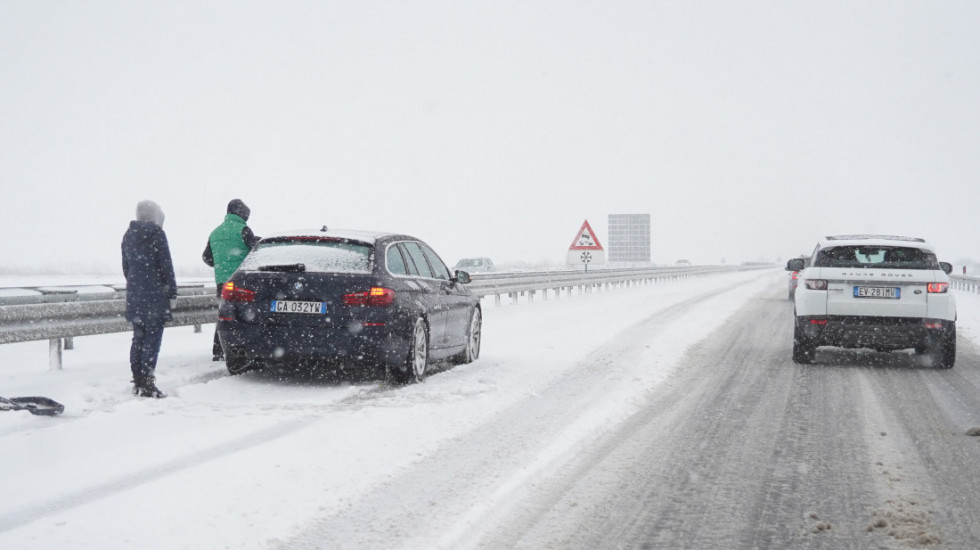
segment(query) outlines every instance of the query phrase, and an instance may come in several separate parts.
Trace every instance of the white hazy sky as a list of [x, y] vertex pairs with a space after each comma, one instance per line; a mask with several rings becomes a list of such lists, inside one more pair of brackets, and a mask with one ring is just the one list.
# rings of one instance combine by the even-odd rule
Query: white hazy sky
[[427, 240], [450, 264], [464, 256], [489, 256], [500, 261], [561, 262], [583, 220], [588, 219], [604, 244], [609, 213], [649, 213], [652, 217], [652, 257], [657, 263], [687, 258], [697, 263], [783, 258], [810, 251], [820, 235], [850, 232], [900, 233], [929, 238], [949, 262], [980, 257], [980, 181], [980, 1], [554, 1], [200, 2], [0, 0], [0, 267], [118, 269], [119, 242], [139, 200], [149, 198], [161, 203], [176, 265], [200, 267], [200, 252], [231, 198], [241, 198], [253, 208], [250, 224], [257, 234], [320, 225], [405, 232]]

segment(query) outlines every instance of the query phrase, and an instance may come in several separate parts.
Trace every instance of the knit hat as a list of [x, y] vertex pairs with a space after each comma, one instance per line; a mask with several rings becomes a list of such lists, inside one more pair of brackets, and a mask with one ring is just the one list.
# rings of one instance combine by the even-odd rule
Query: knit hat
[[250, 213], [250, 209], [241, 199], [234, 199], [228, 203], [227, 213], [237, 215], [247, 222]]
[[139, 221], [156, 223], [155, 224], [162, 227], [164, 222], [165, 216], [160, 206], [152, 200], [145, 200], [138, 203], [136, 211], [136, 219]]

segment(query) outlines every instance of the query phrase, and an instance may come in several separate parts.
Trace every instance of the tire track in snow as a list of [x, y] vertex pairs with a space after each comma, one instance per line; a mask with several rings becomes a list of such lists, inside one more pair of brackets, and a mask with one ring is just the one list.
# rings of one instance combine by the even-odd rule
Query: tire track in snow
[[191, 455], [160, 464], [151, 468], [117, 478], [108, 483], [66, 494], [56, 499], [30, 505], [21, 509], [0, 516], [0, 533], [17, 528], [50, 515], [88, 504], [206, 463], [252, 448], [257, 447], [287, 436], [308, 427], [321, 419], [320, 414], [280, 423], [252, 433], [246, 434], [206, 450], [196, 451]]
[[[464, 548], [486, 522], [511, 509], [515, 502], [525, 496], [529, 487], [572, 458], [582, 448], [609, 428], [609, 422], [619, 422], [618, 414], [629, 414], [634, 404], [625, 403], [611, 415], [608, 411], [609, 390], [625, 383], [615, 375], [629, 373], [629, 368], [617, 367], [641, 357], [664, 330], [678, 323], [685, 313], [709, 303], [712, 299], [752, 284], [752, 279], [723, 287], [661, 310], [601, 345], [544, 390], [493, 417], [491, 421], [461, 437], [445, 443], [444, 450], [409, 469], [343, 509], [316, 522], [295, 537], [282, 543], [280, 548]], [[438, 542], [425, 537], [427, 530], [416, 527], [432, 522], [440, 525], [431, 529], [442, 534]], [[474, 506], [469, 498], [473, 495], [484, 495]], [[486, 471], [499, 473], [488, 477]]]
[[975, 467], [980, 451], [961, 428], [976, 418], [976, 387], [969, 383], [980, 372], [974, 346], [962, 347], [961, 362], [951, 371], [925, 368], [915, 356], [821, 349], [813, 366], [790, 363], [791, 309], [772, 303], [751, 303], [729, 324], [734, 330], [714, 332], [682, 368], [676, 388], [658, 388], [650, 405], [537, 491], [540, 496], [517, 511], [478, 548], [811, 548], [815, 549], [942, 548], [980, 548], [980, 491]]
[[[267, 444], [307, 428], [324, 419], [324, 414], [332, 411], [361, 408], [397, 389], [395, 385], [380, 384], [341, 398], [332, 402], [307, 402], [271, 407], [270, 412], [278, 410], [302, 410], [310, 413], [300, 418], [291, 418], [259, 430], [247, 433], [204, 450], [196, 450], [192, 453], [99, 484], [36, 503], [29, 504], [15, 511], [0, 514], [0, 534], [48, 516], [85, 505], [133, 489], [137, 487], [228, 456]], [[198, 402], [184, 402], [174, 399], [170, 403], [178, 403], [178, 407], [170, 408], [166, 411], [172, 414], [200, 408], [210, 411], [221, 410], [222, 406], [212, 403], [204, 405]], [[84, 429], [86, 414], [68, 419], [61, 419], [42, 429], [64, 428], [66, 420], [76, 425], [72, 429]], [[133, 398], [119, 401], [107, 406], [103, 412], [108, 412], [120, 405], [137, 400]], [[232, 411], [256, 406], [240, 404], [226, 408]], [[39, 430], [36, 425], [19, 431], [27, 433]]]

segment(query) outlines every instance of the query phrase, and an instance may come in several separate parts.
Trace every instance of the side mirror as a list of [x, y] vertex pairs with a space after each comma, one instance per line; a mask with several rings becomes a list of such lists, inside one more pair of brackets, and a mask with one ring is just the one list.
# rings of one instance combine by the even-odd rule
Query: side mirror
[[939, 264], [943, 272], [950, 275], [953, 269], [953, 265], [947, 262], [939, 262]]
[[456, 270], [455, 275], [455, 279], [454, 277], [455, 282], [462, 284], [467, 284], [471, 282], [471, 278], [469, 273], [465, 271], [460, 270]]
[[800, 258], [795, 258], [788, 261], [785, 270], [788, 271], [801, 271], [805, 268], [805, 264], [804, 259]]

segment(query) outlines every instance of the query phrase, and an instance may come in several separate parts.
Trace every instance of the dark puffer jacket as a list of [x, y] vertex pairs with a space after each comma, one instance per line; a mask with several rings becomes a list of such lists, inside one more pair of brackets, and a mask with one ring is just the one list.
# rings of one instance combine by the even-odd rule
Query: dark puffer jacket
[[167, 238], [162, 228], [151, 221], [141, 221], [133, 220], [122, 240], [122, 265], [127, 284], [126, 303], [126, 318], [130, 323], [138, 320], [144, 323], [151, 323], [169, 320], [171, 315], [169, 304], [169, 300], [177, 297], [177, 288], [173, 266]]

